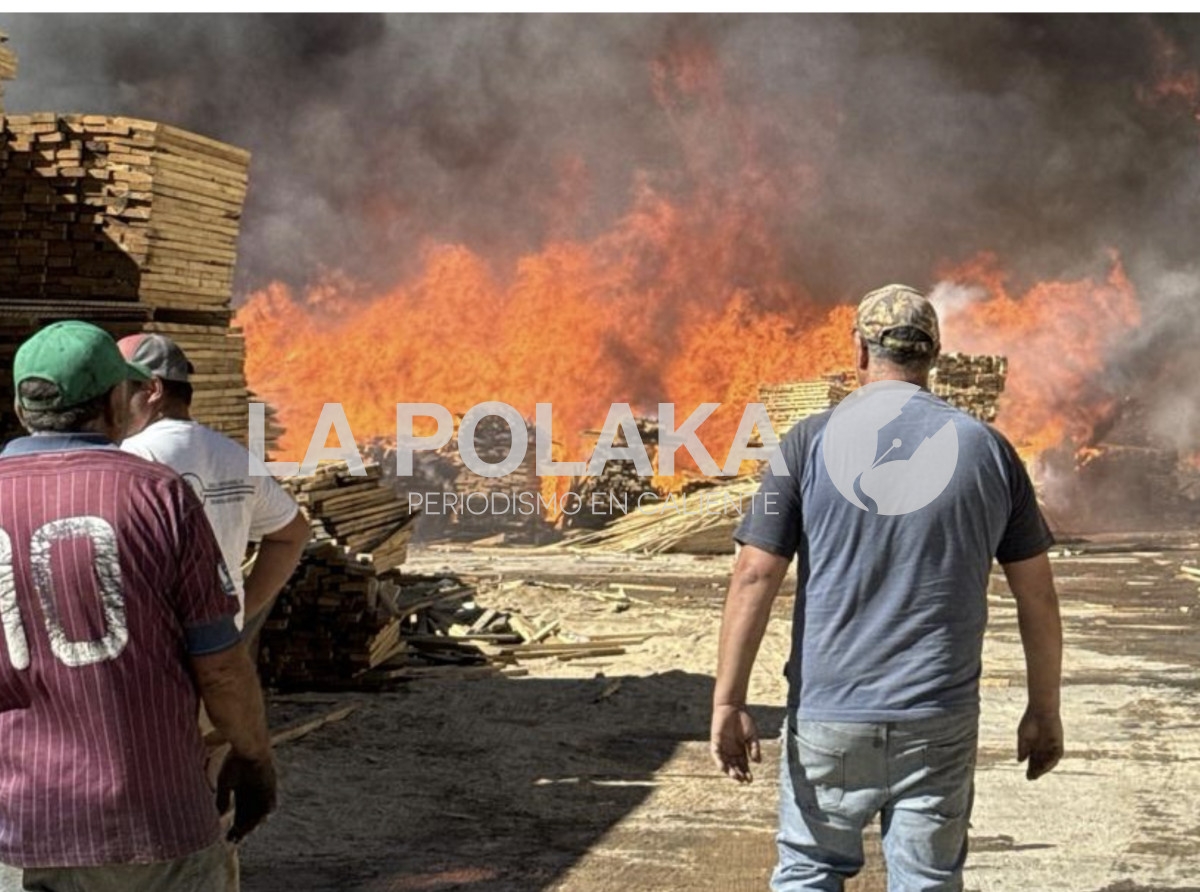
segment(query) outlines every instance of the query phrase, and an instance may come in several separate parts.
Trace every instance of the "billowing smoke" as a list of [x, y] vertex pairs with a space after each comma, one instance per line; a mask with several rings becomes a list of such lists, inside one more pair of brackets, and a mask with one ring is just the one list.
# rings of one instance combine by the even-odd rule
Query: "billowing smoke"
[[[240, 294], [277, 280], [301, 287], [333, 271], [370, 286], [389, 286], [413, 271], [428, 243], [461, 243], [505, 269], [505, 262], [556, 238], [590, 239], [628, 211], [639, 183], [668, 195], [735, 172], [762, 195], [760, 232], [783, 250], [783, 267], [804, 294], [844, 302], [887, 280], [933, 286], [941, 268], [990, 250], [1020, 284], [1095, 274], [1115, 249], [1142, 301], [1143, 325], [1109, 358], [1109, 386], [1152, 401], [1150, 423], [1186, 450], [1200, 445], [1200, 412], [1194, 410], [1200, 318], [1200, 116], [1200, 18], [1183, 16], [94, 16], [12, 15], [1, 20], [21, 58], [21, 77], [9, 88], [8, 108], [126, 114], [172, 122], [248, 148], [255, 153], [237, 278]], [[716, 91], [731, 114], [707, 114], [705, 102]]]
[[[1062, 276], [1091, 269], [1106, 246], [1120, 250], [1144, 296], [1153, 298], [1157, 276], [1193, 269], [1200, 226], [1200, 131], [1184, 96], [1154, 95], [1167, 46], [1179, 72], [1200, 60], [1200, 20], [1193, 17], [1075, 16], [748, 16], [742, 17], [544, 16], [91, 16], [11, 15], [2, 21], [21, 57], [21, 76], [10, 89], [9, 109], [119, 113], [170, 121], [249, 148], [255, 153], [239, 280], [248, 289], [278, 279], [301, 285], [317, 270], [338, 268], [367, 281], [397, 276], [397, 256], [415, 255], [426, 240], [463, 242], [493, 257], [536, 248], [549, 234], [588, 236], [625, 211], [636, 176], [667, 182], [686, 178], [680, 142], [655, 93], [652, 65], [675, 47], [706, 46], [718, 66], [727, 102], [752, 112], [761, 164], [781, 196], [771, 221], [811, 294], [842, 299], [884, 280], [928, 281], [936, 264], [992, 249], [1024, 276]], [[718, 152], [740, 137], [717, 125], [694, 132]], [[565, 164], [586, 171], [580, 194], [564, 194]]]

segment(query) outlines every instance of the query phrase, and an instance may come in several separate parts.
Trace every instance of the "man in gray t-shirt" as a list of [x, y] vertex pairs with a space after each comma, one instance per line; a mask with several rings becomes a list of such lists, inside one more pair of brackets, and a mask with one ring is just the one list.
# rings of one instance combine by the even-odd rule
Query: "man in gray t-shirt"
[[807, 889], [836, 890], [863, 866], [862, 828], [880, 814], [891, 889], [960, 890], [971, 807], [979, 705], [978, 692], [988, 579], [993, 558], [1001, 562], [1016, 600], [1028, 671], [1029, 706], [1018, 730], [1018, 759], [1029, 759], [1030, 780], [1052, 770], [1063, 750], [1059, 708], [1061, 625], [1047, 550], [1052, 541], [1024, 467], [1010, 444], [995, 430], [947, 404], [924, 389], [939, 347], [938, 319], [927, 299], [908, 287], [892, 285], [868, 294], [859, 307], [854, 335], [861, 388], [835, 409], [803, 420], [784, 437], [780, 449], [787, 471], [771, 470], [734, 537], [742, 545], [723, 617], [712, 726], [713, 759], [735, 781], [751, 780], [749, 761], [759, 760], [757, 732], [744, 706], [750, 673], [774, 600], [793, 556], [798, 577], [790, 659], [788, 717], [783, 749], [779, 859], [771, 887], [779, 892]]

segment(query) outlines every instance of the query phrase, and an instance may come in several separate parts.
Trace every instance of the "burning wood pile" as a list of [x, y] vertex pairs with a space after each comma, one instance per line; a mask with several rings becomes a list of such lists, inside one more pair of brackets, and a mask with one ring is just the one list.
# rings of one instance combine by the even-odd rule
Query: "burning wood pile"
[[[640, 499], [643, 505], [652, 498], [657, 501], [659, 494], [651, 477], [640, 475], [634, 462], [627, 460], [614, 460], [606, 463], [602, 472], [596, 476], [586, 476], [575, 479], [570, 491], [579, 499], [580, 510], [563, 517], [563, 525], [567, 528], [597, 529], [638, 506]], [[658, 425], [653, 420], [641, 418], [636, 420], [638, 433], [653, 467], [657, 461]], [[594, 448], [602, 431], [584, 431], [584, 436], [590, 439]], [[623, 448], [628, 444], [623, 432], [618, 432], [614, 446]]]
[[1046, 494], [1048, 506], [1061, 528], [1076, 532], [1122, 529], [1158, 530], [1194, 526], [1200, 519], [1200, 473], [1194, 461], [1183, 457], [1152, 414], [1149, 401], [1128, 396], [1112, 407], [1108, 417], [1094, 429], [1092, 441], [1080, 449], [1066, 447], [1049, 451], [1040, 456], [1043, 473], [1055, 481]]
[[[445, 446], [430, 452], [416, 452], [413, 457], [413, 475], [405, 478], [396, 477], [396, 451], [394, 442], [376, 439], [362, 448], [364, 456], [380, 465], [394, 491], [407, 502], [410, 495], [424, 499], [430, 492], [448, 496], [438, 502], [438, 513], [427, 513], [422, 520], [422, 534], [450, 534], [472, 537], [499, 535], [521, 538], [535, 537], [546, 528], [546, 520], [536, 508], [542, 480], [536, 474], [535, 436], [532, 425], [528, 426], [525, 460], [511, 473], [502, 477], [485, 477], [475, 473], [463, 462], [459, 447], [460, 416], [455, 416], [455, 435]], [[512, 434], [507, 424], [498, 416], [486, 416], [476, 427], [473, 440], [476, 452], [482, 462], [496, 464], [506, 458], [510, 451]]]
[[1007, 374], [1007, 357], [1001, 356], [947, 353], [940, 355], [930, 377], [930, 390], [958, 408], [985, 422], [992, 423], [996, 418], [999, 400], [1004, 390]]
[[[232, 328], [230, 302], [238, 231], [247, 182], [248, 152], [174, 127], [133, 118], [39, 113], [0, 116], [0, 233], [12, 249], [0, 257], [0, 359], [9, 360], [20, 342], [38, 327], [62, 318], [91, 320], [118, 337], [141, 330], [161, 332], [177, 340], [196, 367], [193, 412], [199, 421], [246, 442], [248, 392], [243, 371], [245, 348], [239, 331]], [[9, 381], [0, 394], [0, 438], [17, 433]], [[0, 72], [10, 70], [0, 53]]]
[[[691, 491], [677, 506], [673, 497], [615, 520], [604, 529], [569, 539], [564, 546], [607, 551], [653, 553], [676, 551], [696, 553], [723, 553], [732, 551], [731, 535], [760, 482], [758, 475]], [[1008, 362], [1001, 356], [979, 356], [950, 353], [940, 358], [930, 388], [953, 405], [983, 420], [994, 421], [999, 397], [1003, 391]], [[782, 438], [798, 421], [836, 406], [856, 387], [853, 372], [842, 371], [809, 381], [764, 385], [759, 387], [759, 401], [763, 403], [776, 433]]]
[[[535, 466], [536, 455], [532, 425], [528, 427], [525, 459], [515, 471], [503, 477], [483, 477], [467, 468], [461, 457], [459, 442], [461, 418], [456, 418], [456, 433], [447, 445], [438, 450], [438, 454], [452, 470], [453, 474], [448, 491], [461, 496], [464, 510], [451, 513], [448, 517], [451, 525], [470, 532], [519, 533], [525, 530], [532, 521], [541, 522], [540, 514], [522, 515], [517, 513], [496, 511], [492, 495], [505, 495], [515, 500], [523, 494], [536, 498], [541, 489]], [[493, 464], [504, 460], [510, 452], [512, 433], [503, 419], [493, 415], [481, 419], [474, 432], [473, 442], [476, 453], [483, 462]], [[476, 493], [483, 497], [472, 498]]]

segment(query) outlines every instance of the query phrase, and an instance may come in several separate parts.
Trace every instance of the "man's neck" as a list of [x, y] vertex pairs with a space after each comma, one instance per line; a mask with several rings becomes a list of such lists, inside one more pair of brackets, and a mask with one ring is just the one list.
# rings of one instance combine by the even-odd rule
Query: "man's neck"
[[899, 381], [913, 384], [927, 390], [929, 386], [929, 373], [919, 374], [906, 373], [902, 370], [896, 369], [883, 369], [877, 370], [873, 369], [859, 375], [859, 384], [864, 386], [882, 381]]
[[171, 406], [164, 408], [159, 420], [191, 421], [190, 411], [187, 406]]

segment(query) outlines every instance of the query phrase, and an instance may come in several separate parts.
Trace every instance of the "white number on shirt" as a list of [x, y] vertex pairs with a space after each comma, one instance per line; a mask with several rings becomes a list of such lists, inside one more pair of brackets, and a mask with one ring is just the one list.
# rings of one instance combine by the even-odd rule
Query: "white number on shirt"
[[[52, 651], [58, 660], [69, 667], [79, 667], [114, 659], [122, 652], [128, 641], [128, 630], [115, 531], [106, 520], [92, 515], [51, 520], [34, 532], [30, 545], [31, 569]], [[51, 553], [55, 544], [81, 537], [90, 539], [93, 563], [93, 577], [99, 587], [106, 632], [99, 640], [73, 641], [68, 638], [59, 615]], [[0, 617], [10, 658], [15, 669], [22, 670], [28, 668], [30, 660], [28, 645], [16, 597], [10, 537], [0, 529]]]

